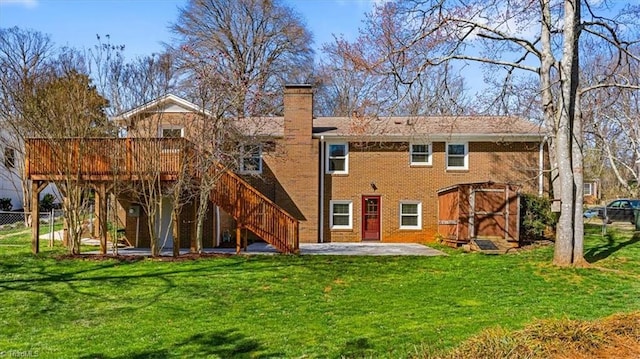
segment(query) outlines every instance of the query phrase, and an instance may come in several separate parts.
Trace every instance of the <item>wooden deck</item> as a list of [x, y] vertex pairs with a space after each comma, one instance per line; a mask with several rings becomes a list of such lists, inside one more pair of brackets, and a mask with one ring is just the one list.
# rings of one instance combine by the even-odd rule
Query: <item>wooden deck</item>
[[55, 181], [69, 179], [92, 181], [102, 181], [118, 179], [125, 180], [136, 180], [156, 176], [165, 181], [175, 180], [184, 168], [185, 163], [191, 155], [191, 146], [189, 142], [181, 138], [99, 138], [83, 139], [70, 138], [53, 140], [45, 139], [26, 139], [26, 146], [27, 151], [25, 166], [27, 177], [33, 180]]
[[[162, 181], [174, 181], [185, 171], [190, 171], [189, 162], [196, 154], [190, 142], [182, 138], [98, 138], [84, 139], [71, 138], [58, 140], [38, 139], [27, 139], [25, 171], [28, 178], [32, 179], [34, 183], [52, 181], [76, 180], [91, 183], [113, 181], [134, 181], [151, 178], [158, 178]], [[242, 229], [249, 230], [284, 253], [298, 253], [299, 232], [299, 221], [278, 206], [240, 177], [228, 170], [222, 169], [222, 174], [210, 196], [212, 202], [219, 206], [237, 221], [237, 239]], [[212, 170], [221, 171], [219, 166]], [[198, 175], [192, 177], [197, 180]]]

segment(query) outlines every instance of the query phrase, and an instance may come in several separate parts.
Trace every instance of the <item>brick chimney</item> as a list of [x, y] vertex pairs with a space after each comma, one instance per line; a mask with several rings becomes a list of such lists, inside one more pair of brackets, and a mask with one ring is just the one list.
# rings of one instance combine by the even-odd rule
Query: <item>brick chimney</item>
[[313, 87], [309, 84], [289, 84], [285, 85], [284, 100], [284, 137], [288, 144], [312, 144], [313, 107]]
[[313, 87], [308, 84], [294, 84], [285, 86], [284, 95], [284, 138], [282, 151], [276, 161], [272, 162], [271, 168], [277, 179], [278, 185], [275, 191], [275, 202], [295, 217], [300, 221], [299, 236], [302, 243], [318, 242], [319, 186], [319, 139], [312, 139], [313, 117]]

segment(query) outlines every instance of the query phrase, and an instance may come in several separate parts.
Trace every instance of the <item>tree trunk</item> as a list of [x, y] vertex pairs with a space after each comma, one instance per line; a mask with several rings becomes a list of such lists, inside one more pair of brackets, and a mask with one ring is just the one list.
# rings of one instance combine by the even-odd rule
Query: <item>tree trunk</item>
[[202, 253], [203, 241], [203, 231], [204, 223], [208, 209], [208, 205], [209, 193], [201, 190], [199, 195], [199, 199], [197, 209], [197, 216], [196, 239], [196, 253]]
[[[578, 83], [578, 47], [580, 12], [580, 0], [564, 0], [564, 31], [563, 55], [560, 66], [560, 81], [561, 91], [559, 120], [556, 134], [557, 142], [557, 155], [559, 175], [561, 190], [561, 213], [558, 223], [554, 256], [554, 264], [562, 266], [575, 264], [574, 253], [579, 249], [575, 247], [576, 242], [582, 243], [582, 230], [576, 231], [578, 224], [582, 225], [582, 220], [576, 222], [576, 206], [578, 199], [582, 200], [582, 196], [575, 196], [578, 191], [582, 193], [582, 188], [575, 188], [577, 182], [582, 183], [581, 174], [577, 180], [574, 171], [582, 171], [581, 154], [578, 159], [573, 157], [575, 151], [582, 150], [577, 148], [575, 124], [577, 102], [576, 102]], [[577, 135], [582, 137], [582, 132]]]

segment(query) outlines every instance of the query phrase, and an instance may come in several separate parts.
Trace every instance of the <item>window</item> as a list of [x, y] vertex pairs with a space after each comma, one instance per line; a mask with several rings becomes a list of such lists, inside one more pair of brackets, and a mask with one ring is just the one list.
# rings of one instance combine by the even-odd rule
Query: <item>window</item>
[[15, 167], [15, 149], [8, 147], [6, 147], [4, 151], [4, 166], [9, 169]]
[[250, 173], [257, 174], [262, 173], [262, 145], [243, 145], [240, 149], [241, 160], [240, 161], [240, 173]]
[[431, 165], [431, 144], [410, 144], [410, 160], [411, 165], [419, 165], [417, 166]]
[[447, 146], [447, 170], [464, 170], [468, 169], [468, 143], [457, 143], [451, 144], [450, 142]]
[[329, 173], [344, 174], [348, 173], [348, 146], [345, 142], [340, 144], [327, 144], [327, 157], [326, 172]]
[[583, 186], [584, 190], [584, 195], [587, 196], [592, 196], [593, 194], [593, 183], [584, 183]]
[[184, 129], [181, 127], [175, 127], [169, 126], [167, 127], [163, 127], [162, 126], [160, 135], [164, 138], [179, 138], [183, 137], [184, 133]]
[[421, 229], [421, 216], [422, 212], [421, 207], [421, 202], [415, 201], [404, 201], [400, 203], [400, 229]]
[[347, 201], [332, 200], [330, 203], [330, 225], [331, 229], [352, 229], [353, 220], [352, 219], [352, 201]]

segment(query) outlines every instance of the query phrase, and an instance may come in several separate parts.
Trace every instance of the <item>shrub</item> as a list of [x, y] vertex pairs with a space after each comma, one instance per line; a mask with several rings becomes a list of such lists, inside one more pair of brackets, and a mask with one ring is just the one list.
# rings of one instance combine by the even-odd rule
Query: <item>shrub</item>
[[12, 209], [11, 198], [0, 198], [0, 211], [9, 211]]
[[556, 214], [551, 211], [551, 202], [549, 198], [528, 194], [521, 195], [520, 210], [521, 218], [520, 235], [522, 240], [531, 241], [546, 239], [545, 232], [555, 227], [557, 220]]
[[46, 212], [51, 211], [54, 207], [55, 196], [49, 193], [48, 193], [46, 194], [45, 194], [41, 200], [40, 199], [39, 206], [41, 211]]

